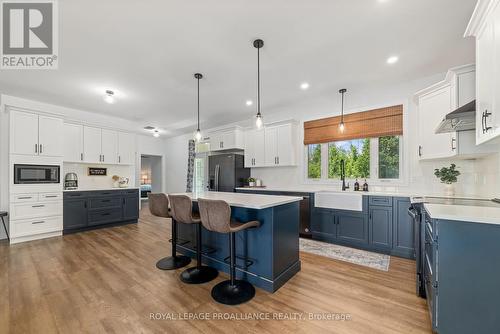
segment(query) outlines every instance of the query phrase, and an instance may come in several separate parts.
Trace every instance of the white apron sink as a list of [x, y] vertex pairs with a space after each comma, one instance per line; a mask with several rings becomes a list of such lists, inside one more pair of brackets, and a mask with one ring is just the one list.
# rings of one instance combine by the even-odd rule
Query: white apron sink
[[315, 192], [315, 207], [334, 209], [340, 210], [361, 211], [363, 210], [362, 205], [362, 194], [352, 193], [335, 192], [325, 191]]

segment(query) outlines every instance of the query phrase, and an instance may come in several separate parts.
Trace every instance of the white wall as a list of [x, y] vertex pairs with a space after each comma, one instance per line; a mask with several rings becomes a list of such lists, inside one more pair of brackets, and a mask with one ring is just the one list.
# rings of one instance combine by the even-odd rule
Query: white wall
[[[418, 161], [417, 154], [417, 135], [416, 131], [417, 117], [417, 108], [413, 100], [414, 93], [444, 79], [445, 73], [390, 87], [368, 87], [362, 91], [352, 92], [348, 91], [346, 98], [346, 105], [347, 113], [356, 112], [390, 105], [405, 104], [404, 131], [404, 160], [405, 184], [398, 186], [389, 186], [371, 185], [371, 190], [396, 190], [413, 193], [440, 194], [444, 193], [444, 187], [434, 175], [434, 169], [446, 166], [453, 162], [458, 166], [462, 174], [456, 186], [456, 193], [465, 195], [492, 196], [493, 192], [485, 191], [488, 184], [496, 184], [498, 189], [500, 162], [496, 155], [481, 160], [449, 160], [422, 162]], [[309, 97], [302, 102], [298, 102], [293, 105], [270, 111], [263, 106], [264, 119], [266, 124], [274, 122], [292, 119], [299, 121], [299, 132], [297, 143], [299, 147], [297, 167], [252, 168], [252, 177], [262, 179], [267, 187], [298, 188], [304, 187], [322, 189], [339, 186], [334, 185], [317, 184], [304, 178], [303, 121], [338, 115], [340, 110], [339, 96], [338, 92], [332, 92], [329, 97], [319, 96], [315, 99]], [[187, 171], [187, 146], [192, 134], [188, 134], [167, 139], [166, 144], [169, 155], [166, 192], [172, 192], [185, 191], [185, 183]], [[253, 122], [253, 109], [249, 113], [248, 121], [237, 123], [243, 126], [251, 126]], [[309, 94], [309, 92], [300, 92], [300, 94]], [[203, 132], [208, 133], [210, 128]]]

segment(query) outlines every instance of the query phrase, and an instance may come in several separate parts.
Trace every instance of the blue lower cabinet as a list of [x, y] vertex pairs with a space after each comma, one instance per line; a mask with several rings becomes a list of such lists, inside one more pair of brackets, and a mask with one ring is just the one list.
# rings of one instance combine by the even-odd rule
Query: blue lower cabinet
[[408, 210], [411, 205], [409, 198], [399, 197], [395, 197], [393, 201], [393, 215], [394, 219], [393, 234], [393, 248], [391, 254], [393, 255], [411, 259], [415, 259], [415, 231], [416, 233], [413, 219], [408, 214]]
[[370, 206], [369, 213], [369, 243], [373, 248], [385, 251], [390, 251], [393, 246], [392, 234], [393, 228], [393, 218], [392, 207], [376, 206]]
[[335, 217], [332, 210], [324, 209], [315, 209], [312, 215], [311, 226], [311, 232], [318, 236], [324, 235], [325, 237], [334, 238], [336, 237], [336, 224]]
[[348, 213], [344, 212], [342, 213], [337, 213], [336, 217], [337, 233], [337, 239], [346, 242], [351, 242], [357, 244], [368, 244], [368, 220], [365, 214], [352, 213]]

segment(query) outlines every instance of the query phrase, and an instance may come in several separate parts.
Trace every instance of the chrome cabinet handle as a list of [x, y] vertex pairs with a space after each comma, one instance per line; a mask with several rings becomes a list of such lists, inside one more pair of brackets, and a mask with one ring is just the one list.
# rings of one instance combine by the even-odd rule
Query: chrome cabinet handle
[[418, 154], [420, 158], [422, 155], [422, 147], [420, 144], [418, 148]]
[[81, 153], [81, 161], [83, 161], [83, 153]]
[[34, 205], [31, 207], [36, 208], [45, 207], [45, 205]]
[[40, 154], [43, 153], [42, 150], [43, 152], [42, 148], [43, 148], [42, 144], [38, 145], [40, 146], [39, 149]]
[[453, 138], [452, 136], [451, 143], [451, 148], [452, 150], [456, 150], [456, 138]]
[[45, 198], [53, 198], [58, 197], [58, 195], [46, 195]]
[[491, 117], [491, 112], [488, 112], [488, 110], [485, 110], [484, 115], [483, 113], [484, 117], [484, 129], [485, 133], [489, 133], [487, 132], [493, 128], [488, 126], [487, 125], [487, 119], [490, 115]]
[[38, 153], [38, 144], [35, 144], [35, 153]]
[[485, 113], [483, 110], [482, 115], [482, 132], [484, 135], [485, 131]]
[[27, 196], [23, 197], [18, 197], [18, 199], [32, 199], [32, 197], [30, 196]]
[[33, 226], [35, 224], [41, 224], [46, 222], [44, 221], [35, 221], [37, 222], [32, 222]]

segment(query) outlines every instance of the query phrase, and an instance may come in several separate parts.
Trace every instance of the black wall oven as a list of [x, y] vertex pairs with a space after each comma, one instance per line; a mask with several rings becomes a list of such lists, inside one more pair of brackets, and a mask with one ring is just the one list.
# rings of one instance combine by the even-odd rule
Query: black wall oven
[[60, 183], [60, 165], [41, 165], [19, 164], [14, 164], [14, 184], [47, 184]]

